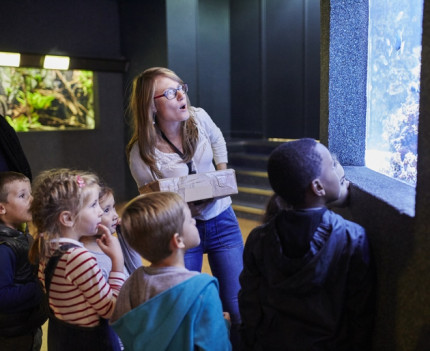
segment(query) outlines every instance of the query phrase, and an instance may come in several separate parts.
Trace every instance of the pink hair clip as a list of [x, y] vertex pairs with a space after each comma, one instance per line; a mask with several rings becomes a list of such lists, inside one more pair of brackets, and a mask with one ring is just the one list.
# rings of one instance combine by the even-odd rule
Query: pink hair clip
[[86, 187], [84, 186], [86, 185], [85, 182], [80, 175], [77, 175], [76, 178], [77, 183], [80, 188]]

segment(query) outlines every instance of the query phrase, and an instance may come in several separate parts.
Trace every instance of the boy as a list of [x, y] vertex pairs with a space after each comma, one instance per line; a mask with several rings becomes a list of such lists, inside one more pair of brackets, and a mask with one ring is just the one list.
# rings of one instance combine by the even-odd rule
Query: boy
[[219, 296], [217, 280], [209, 275], [187, 270], [184, 263], [185, 250], [198, 246], [200, 242], [199, 234], [189, 208], [178, 194], [170, 192], [156, 192], [138, 196], [127, 204], [122, 215], [122, 228], [125, 239], [135, 251], [152, 264], [148, 267], [139, 267], [129, 278], [121, 289], [111, 321], [113, 327], [122, 341], [126, 350], [162, 351], [167, 350], [231, 350], [226, 322], [223, 317], [222, 308]]
[[[343, 166], [339, 162], [334, 154], [332, 154], [333, 159], [335, 164], [335, 168], [339, 179], [340, 189], [340, 193], [338, 199], [326, 205], [329, 208], [337, 207], [339, 208], [346, 207], [349, 202], [349, 186], [350, 184], [348, 180], [346, 180]], [[274, 193], [269, 199], [266, 205], [265, 211], [262, 218], [262, 223], [267, 223], [271, 219], [282, 209], [291, 209], [280, 196]]]
[[372, 272], [367, 238], [364, 229], [357, 224], [348, 221], [331, 211], [325, 206], [338, 200], [344, 193], [339, 177], [341, 173], [326, 147], [312, 139], [306, 138], [282, 144], [273, 151], [268, 162], [268, 177], [274, 192], [292, 208], [281, 210], [267, 223], [253, 230], [247, 240], [244, 252], [244, 269], [240, 276], [241, 290], [239, 294], [239, 304], [242, 320], [242, 344], [244, 350], [349, 350], [369, 350], [372, 321]]
[[26, 223], [32, 220], [30, 205], [32, 200], [30, 182], [26, 176], [20, 173], [9, 171], [0, 173], [0, 301], [0, 344], [2, 350], [24, 351], [39, 350], [41, 345], [41, 326], [47, 318], [42, 309], [42, 291], [35, 275], [35, 268], [28, 262], [28, 253], [32, 239], [29, 234], [25, 234], [20, 230]]

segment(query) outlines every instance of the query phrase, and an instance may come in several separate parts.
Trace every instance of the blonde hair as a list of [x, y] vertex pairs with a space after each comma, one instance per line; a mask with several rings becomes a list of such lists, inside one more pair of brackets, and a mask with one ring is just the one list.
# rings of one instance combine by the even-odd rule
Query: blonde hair
[[[141, 159], [150, 167], [153, 174], [158, 178], [162, 178], [162, 175], [156, 164], [155, 152], [155, 148], [157, 141], [160, 136], [160, 132], [154, 123], [155, 119], [155, 115], [153, 111], [154, 105], [155, 82], [158, 77], [167, 77], [181, 84], [185, 84], [172, 70], [161, 67], [153, 67], [144, 71], [134, 78], [132, 86], [132, 91], [128, 108], [131, 113], [133, 121], [133, 134], [126, 148], [127, 158], [129, 160], [131, 148], [137, 142]], [[190, 113], [190, 118], [182, 122], [182, 143], [184, 158], [184, 162], [189, 162], [193, 157], [196, 147], [198, 135], [197, 127], [192, 112], [188, 95], [186, 95], [188, 109]]]
[[122, 214], [121, 228], [125, 239], [130, 245], [135, 250], [144, 258], [153, 263], [158, 262], [171, 254], [170, 245], [171, 239], [176, 232], [181, 236], [185, 219], [184, 209], [187, 205], [183, 199], [177, 194], [172, 192], [155, 192], [144, 194], [136, 197], [127, 204]]
[[53, 169], [44, 171], [37, 176], [33, 184], [33, 200], [30, 209], [32, 213], [33, 223], [36, 228], [36, 236], [29, 255], [31, 261], [35, 263], [39, 259], [43, 260], [47, 257], [49, 248], [48, 246], [51, 240], [60, 238], [60, 228], [59, 215], [64, 211], [70, 211], [72, 215], [76, 218], [81, 210], [89, 200], [90, 191], [95, 187], [99, 188], [99, 179], [95, 174], [85, 171], [66, 169]]

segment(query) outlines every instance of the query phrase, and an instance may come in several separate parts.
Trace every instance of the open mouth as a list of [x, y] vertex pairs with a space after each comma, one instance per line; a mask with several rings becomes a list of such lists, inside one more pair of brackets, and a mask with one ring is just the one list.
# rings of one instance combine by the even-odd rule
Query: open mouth
[[184, 106], [183, 104], [180, 108], [181, 110], [185, 110], [186, 108], [186, 103]]

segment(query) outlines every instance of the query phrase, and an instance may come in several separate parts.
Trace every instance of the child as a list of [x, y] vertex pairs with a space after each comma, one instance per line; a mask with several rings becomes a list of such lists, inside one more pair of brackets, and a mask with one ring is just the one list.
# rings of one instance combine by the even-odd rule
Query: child
[[282, 144], [273, 151], [268, 162], [268, 175], [273, 191], [293, 208], [279, 211], [271, 220], [251, 232], [245, 245], [244, 258], [244, 269], [240, 276], [241, 288], [239, 295], [239, 304], [242, 320], [242, 343], [244, 350], [369, 350], [372, 321], [371, 297], [373, 273], [371, 266], [368, 243], [365, 230], [357, 224], [347, 221], [325, 207], [340, 198], [341, 187], [334, 161], [326, 147], [312, 139], [306, 138]]
[[31, 265], [28, 259], [28, 254], [32, 237], [28, 234], [24, 234], [21, 229], [26, 223], [31, 221], [30, 205], [32, 200], [30, 181], [25, 175], [17, 172], [0, 172], [0, 299], [0, 340], [1, 350], [21, 351], [40, 350], [42, 340], [41, 325], [46, 321], [47, 317], [42, 308], [42, 291], [37, 279], [35, 267]]
[[[103, 213], [101, 219], [101, 224], [107, 227], [112, 235], [116, 232], [124, 258], [124, 271], [126, 279], [137, 268], [142, 265], [141, 257], [133, 250], [129, 246], [123, 237], [120, 230], [119, 217], [116, 211], [113, 190], [102, 183], [100, 183], [99, 203]], [[102, 250], [97, 243], [99, 236], [103, 234], [102, 230], [99, 230], [99, 235], [95, 236], [83, 236], [80, 240], [84, 245], [96, 259], [104, 277], [107, 280], [112, 267], [111, 259]], [[119, 340], [121, 350], [123, 350], [123, 346], [121, 340]]]
[[[46, 290], [52, 312], [49, 317], [48, 336], [48, 350], [119, 350], [118, 339], [107, 323], [113, 311], [118, 293], [125, 279], [123, 258], [119, 242], [101, 222], [102, 211], [98, 203], [99, 192], [98, 177], [90, 173], [65, 169], [56, 169], [43, 172], [36, 178], [33, 191], [34, 197], [31, 207], [33, 218], [38, 234], [29, 255], [33, 260], [39, 256], [39, 277]], [[107, 282], [103, 276], [94, 256], [78, 241], [84, 235], [96, 235], [100, 227], [105, 232], [97, 242], [100, 247], [112, 259], [112, 268]]]
[[[335, 207], [347, 207], [349, 200], [349, 187], [350, 183], [347, 179], [346, 181], [344, 169], [333, 153], [332, 155], [333, 159], [335, 163], [335, 168], [339, 179], [340, 189], [340, 194], [338, 199], [326, 205], [330, 208]], [[280, 196], [274, 193], [269, 199], [266, 205], [266, 209], [262, 218], [262, 223], [266, 223], [276, 215], [280, 210], [285, 209], [291, 209]]]
[[200, 239], [195, 220], [191, 216], [189, 207], [177, 193], [165, 192], [157, 192], [138, 196], [125, 206], [122, 216], [122, 228], [125, 239], [141, 256], [151, 262], [151, 267], [139, 267], [128, 279], [121, 290], [111, 322], [113, 327], [123, 342], [126, 350], [138, 350], [155, 351], [172, 350], [192, 351], [196, 349], [203, 350], [231, 350], [226, 322], [223, 318], [222, 308], [219, 296], [217, 280], [209, 275], [187, 270], [184, 263], [184, 255], [187, 249], [198, 246]]
[[[99, 203], [103, 213], [100, 223], [107, 227], [112, 234], [116, 233], [119, 240], [124, 258], [125, 272], [127, 277], [137, 268], [141, 266], [142, 262], [140, 256], [135, 251], [130, 248], [128, 244], [124, 239], [120, 229], [120, 219], [116, 211], [114, 195], [113, 190], [102, 183], [100, 184]], [[79, 239], [89, 251], [95, 256], [105, 278], [106, 280], [112, 267], [110, 258], [104, 253], [98, 245], [96, 239], [97, 241], [98, 236], [86, 236]], [[102, 233], [99, 229], [99, 233], [102, 234]]]

